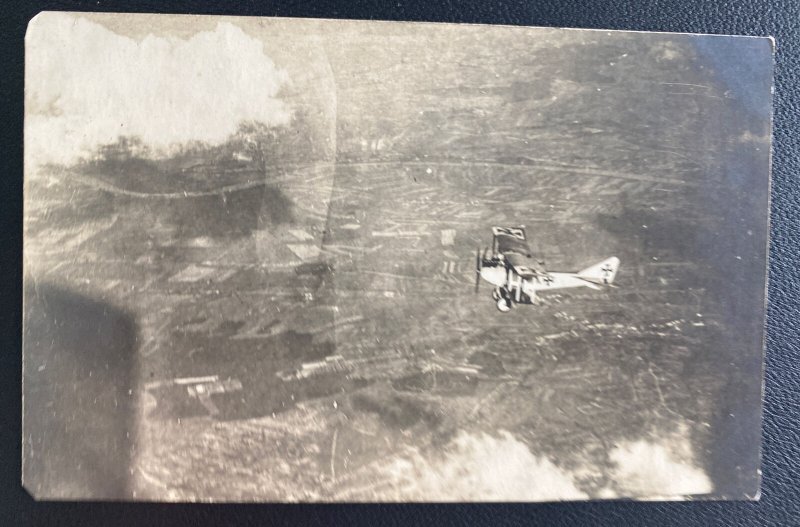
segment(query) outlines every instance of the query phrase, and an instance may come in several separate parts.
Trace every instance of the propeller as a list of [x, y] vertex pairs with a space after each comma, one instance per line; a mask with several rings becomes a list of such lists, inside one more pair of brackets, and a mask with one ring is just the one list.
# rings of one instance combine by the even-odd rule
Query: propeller
[[[478, 293], [479, 289], [479, 286], [481, 278], [481, 274], [483, 259], [481, 258], [480, 249], [478, 248], [476, 252], [476, 274], [475, 289], [475, 293]], [[484, 254], [485, 256], [485, 251]]]

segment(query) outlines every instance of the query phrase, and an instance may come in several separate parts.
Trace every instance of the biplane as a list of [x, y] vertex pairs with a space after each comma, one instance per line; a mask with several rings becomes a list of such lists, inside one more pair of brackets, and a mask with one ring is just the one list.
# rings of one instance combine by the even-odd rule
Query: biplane
[[475, 292], [478, 292], [481, 279], [493, 285], [492, 295], [500, 312], [507, 312], [516, 304], [535, 304], [539, 292], [580, 287], [598, 289], [613, 284], [620, 262], [617, 257], [611, 257], [578, 272], [551, 272], [546, 270], [543, 261], [534, 259], [523, 227], [496, 227], [492, 228], [493, 239], [491, 250], [487, 247], [482, 255], [479, 248], [476, 257], [476, 275]]

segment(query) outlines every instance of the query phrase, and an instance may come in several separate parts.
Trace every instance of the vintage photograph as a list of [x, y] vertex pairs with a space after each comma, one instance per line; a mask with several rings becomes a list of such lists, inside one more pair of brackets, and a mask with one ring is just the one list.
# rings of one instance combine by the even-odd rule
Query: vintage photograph
[[768, 38], [448, 24], [207, 16], [44, 12], [31, 21], [26, 35], [23, 360], [23, 485], [36, 499], [237, 502], [353, 502], [755, 499], [759, 497], [762, 375], [768, 233], [773, 42]]

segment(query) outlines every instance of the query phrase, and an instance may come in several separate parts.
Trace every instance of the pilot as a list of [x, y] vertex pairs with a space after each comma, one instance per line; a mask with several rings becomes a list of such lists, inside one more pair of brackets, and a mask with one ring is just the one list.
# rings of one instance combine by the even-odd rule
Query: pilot
[[498, 253], [496, 256], [497, 261], [502, 265], [507, 268], [508, 265], [506, 259], [505, 255], [502, 253]]

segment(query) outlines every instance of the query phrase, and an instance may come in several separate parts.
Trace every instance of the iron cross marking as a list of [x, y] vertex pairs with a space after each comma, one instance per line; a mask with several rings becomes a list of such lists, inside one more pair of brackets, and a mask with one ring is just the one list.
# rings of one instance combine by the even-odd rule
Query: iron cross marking
[[608, 284], [608, 278], [610, 274], [611, 274], [613, 270], [609, 264], [605, 264], [601, 269], [601, 273], [602, 272], [604, 276], [603, 280], [606, 285]]

